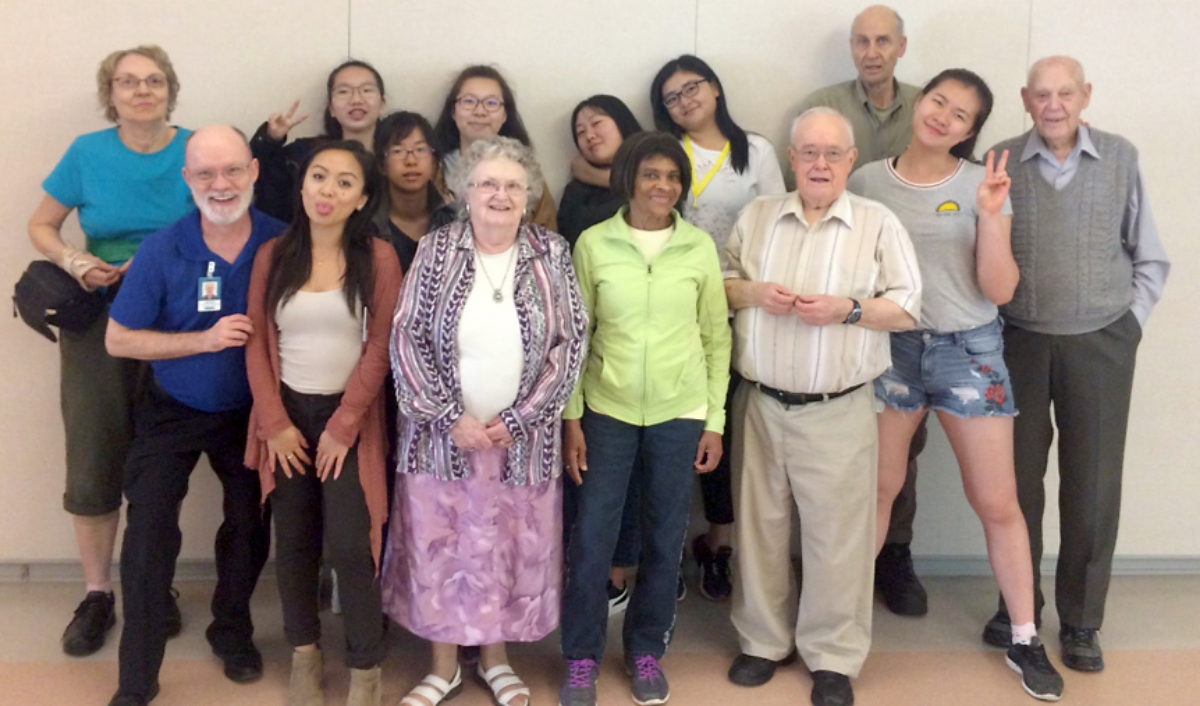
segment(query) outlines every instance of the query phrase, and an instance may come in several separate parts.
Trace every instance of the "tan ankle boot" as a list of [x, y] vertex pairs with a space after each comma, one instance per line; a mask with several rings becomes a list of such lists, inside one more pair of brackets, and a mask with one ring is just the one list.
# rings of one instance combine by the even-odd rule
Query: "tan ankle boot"
[[349, 693], [346, 704], [350, 706], [381, 706], [381, 668], [377, 666], [370, 669], [363, 670], [357, 669], [351, 669], [351, 679]]
[[309, 652], [294, 651], [290, 676], [287, 701], [288, 706], [324, 706], [325, 701], [322, 687], [323, 659], [320, 649]]

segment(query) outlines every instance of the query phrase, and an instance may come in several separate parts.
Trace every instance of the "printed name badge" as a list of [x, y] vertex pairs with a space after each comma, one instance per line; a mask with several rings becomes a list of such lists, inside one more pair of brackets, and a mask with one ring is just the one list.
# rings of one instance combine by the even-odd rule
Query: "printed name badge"
[[221, 310], [221, 295], [222, 281], [220, 277], [213, 276], [215, 271], [215, 262], [209, 262], [207, 270], [207, 276], [198, 279], [198, 292], [197, 311], [202, 312], [215, 312]]

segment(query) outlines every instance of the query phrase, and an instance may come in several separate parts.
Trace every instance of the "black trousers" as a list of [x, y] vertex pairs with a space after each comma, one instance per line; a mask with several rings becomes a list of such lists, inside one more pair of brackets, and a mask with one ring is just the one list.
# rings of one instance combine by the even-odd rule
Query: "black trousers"
[[[370, 669], [382, 663], [385, 649], [380, 588], [370, 545], [370, 518], [358, 472], [357, 445], [349, 450], [338, 478], [331, 475], [322, 483], [310, 467], [304, 475], [293, 472], [291, 479], [275, 469], [276, 486], [271, 496], [275, 522], [277, 575], [283, 609], [285, 637], [293, 647], [318, 643], [321, 635], [319, 615], [319, 574], [323, 543], [328, 543], [327, 559], [336, 572], [345, 623], [347, 666], [357, 669]], [[287, 414], [309, 444], [307, 453], [314, 461], [321, 433], [340, 403], [341, 395], [313, 395], [296, 392], [283, 386], [282, 395]]]
[[1014, 422], [1015, 466], [1019, 501], [1029, 530], [1035, 587], [1035, 610], [1039, 617], [1045, 600], [1040, 589], [1040, 566], [1043, 550], [1044, 483], [1050, 445], [1058, 428], [1060, 546], [1056, 572], [1055, 600], [1060, 621], [1075, 627], [1101, 628], [1118, 530], [1124, 452], [1136, 353], [1142, 332], [1134, 314], [1129, 312], [1102, 330], [1076, 335], [1040, 334], [1008, 325], [1004, 329], [1005, 357], [1012, 380], [1013, 395], [1020, 411]]
[[722, 457], [717, 467], [712, 472], [698, 476], [701, 490], [705, 518], [709, 524], [733, 524], [734, 517], [731, 480], [732, 408], [732, 399], [741, 377], [736, 371], [731, 370], [729, 386], [725, 404], [726, 422], [722, 437]]
[[177, 401], [155, 383], [150, 383], [135, 415], [135, 434], [125, 467], [124, 491], [128, 504], [121, 558], [121, 577], [124, 617], [119, 653], [119, 694], [147, 697], [158, 677], [165, 649], [169, 592], [181, 543], [178, 509], [188, 490], [189, 477], [202, 452], [206, 454], [223, 487], [223, 520], [215, 539], [217, 582], [212, 601], [213, 620], [206, 635], [216, 651], [236, 652], [250, 642], [253, 631], [249, 602], [270, 549], [269, 518], [262, 507], [258, 475], [243, 465], [249, 407], [218, 413], [200, 412]]

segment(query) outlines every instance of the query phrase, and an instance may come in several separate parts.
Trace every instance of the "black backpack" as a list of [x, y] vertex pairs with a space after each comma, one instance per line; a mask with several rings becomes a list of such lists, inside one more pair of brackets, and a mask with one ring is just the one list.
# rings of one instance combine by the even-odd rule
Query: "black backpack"
[[13, 296], [14, 317], [19, 314], [25, 323], [52, 342], [59, 340], [49, 326], [53, 325], [65, 330], [80, 332], [87, 330], [104, 311], [106, 305], [104, 296], [98, 292], [88, 292], [56, 264], [45, 260], [33, 261], [16, 284]]

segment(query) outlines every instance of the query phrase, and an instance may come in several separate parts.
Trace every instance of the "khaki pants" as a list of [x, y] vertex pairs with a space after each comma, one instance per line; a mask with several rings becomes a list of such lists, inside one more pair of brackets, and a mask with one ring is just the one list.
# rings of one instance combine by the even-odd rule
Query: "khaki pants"
[[[732, 455], [737, 546], [735, 554], [739, 576], [733, 593], [732, 618], [744, 654], [776, 660], [786, 657], [795, 645], [810, 670], [828, 670], [857, 677], [871, 645], [877, 452], [878, 439], [872, 387], [868, 385], [835, 400], [788, 408], [744, 382], [735, 395]], [[791, 562], [791, 516], [793, 505], [799, 511], [804, 579], [799, 599]]]

